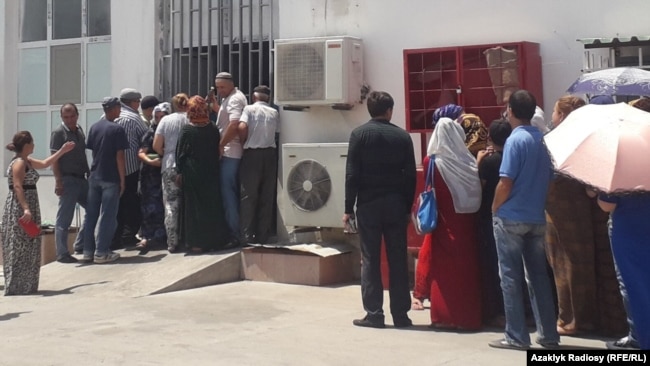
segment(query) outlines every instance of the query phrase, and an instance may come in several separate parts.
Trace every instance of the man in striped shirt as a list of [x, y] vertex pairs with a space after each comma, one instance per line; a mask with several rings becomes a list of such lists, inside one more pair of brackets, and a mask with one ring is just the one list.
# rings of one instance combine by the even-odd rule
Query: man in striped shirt
[[130, 88], [124, 88], [120, 94], [120, 101], [122, 105], [120, 116], [114, 121], [124, 129], [129, 143], [129, 147], [125, 152], [126, 169], [125, 186], [124, 193], [121, 195], [117, 219], [118, 224], [113, 239], [111, 249], [115, 250], [136, 244], [139, 240], [134, 236], [139, 232], [141, 221], [140, 201], [138, 193], [138, 185], [140, 165], [140, 161], [137, 155], [141, 140], [147, 129], [140, 116], [138, 110], [140, 106], [141, 95], [137, 90]]

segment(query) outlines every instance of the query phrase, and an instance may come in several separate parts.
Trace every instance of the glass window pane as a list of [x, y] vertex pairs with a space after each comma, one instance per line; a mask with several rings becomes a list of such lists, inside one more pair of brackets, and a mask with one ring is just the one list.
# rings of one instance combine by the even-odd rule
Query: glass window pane
[[52, 29], [53, 39], [77, 38], [81, 37], [82, 13], [81, 0], [53, 0], [52, 5], [53, 21], [53, 25]]
[[111, 89], [111, 43], [89, 43], [87, 46], [87, 60], [86, 75], [87, 79], [86, 86], [86, 102], [101, 102], [103, 98], [110, 95]]
[[43, 105], [47, 104], [47, 48], [32, 48], [30, 49], [24, 49], [20, 50], [19, 59], [20, 64], [19, 68], [18, 91], [18, 105]]
[[60, 115], [60, 111], [58, 110], [54, 110], [56, 111], [51, 111], [51, 131], [53, 131], [61, 125], [62, 121]]
[[47, 129], [47, 116], [46, 112], [27, 112], [23, 113], [18, 113], [18, 131], [28, 130], [34, 138], [35, 148], [33, 156], [39, 159], [43, 159], [50, 155], [49, 150], [49, 129]]
[[110, 35], [111, 33], [111, 14], [110, 10], [111, 4], [111, 0], [87, 0], [88, 4], [87, 6], [88, 18], [88, 37]]
[[50, 95], [50, 105], [60, 105], [67, 102], [77, 103], [81, 103], [81, 44], [68, 44], [70, 45], [54, 46], [51, 49], [51, 53], [50, 68], [51, 72]]
[[22, 19], [21, 17], [22, 24], [21, 41], [23, 42], [40, 41], [47, 39], [47, 0], [23, 0], [22, 5]]

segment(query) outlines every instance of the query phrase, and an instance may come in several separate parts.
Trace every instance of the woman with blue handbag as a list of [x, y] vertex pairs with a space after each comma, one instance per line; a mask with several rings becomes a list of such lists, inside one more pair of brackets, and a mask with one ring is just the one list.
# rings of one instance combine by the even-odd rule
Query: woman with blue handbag
[[[414, 308], [421, 304], [422, 300], [428, 298], [431, 304], [431, 327], [452, 330], [466, 330], [479, 329], [481, 325], [481, 300], [478, 257], [477, 222], [477, 212], [481, 203], [481, 188], [476, 161], [465, 145], [465, 135], [462, 127], [448, 118], [441, 118], [436, 125], [427, 152], [429, 156], [434, 155], [433, 173], [429, 171], [425, 174], [433, 174], [433, 184], [438, 212], [436, 229], [426, 235], [418, 259], [414, 297]], [[426, 157], [422, 165], [428, 166], [430, 157]]]

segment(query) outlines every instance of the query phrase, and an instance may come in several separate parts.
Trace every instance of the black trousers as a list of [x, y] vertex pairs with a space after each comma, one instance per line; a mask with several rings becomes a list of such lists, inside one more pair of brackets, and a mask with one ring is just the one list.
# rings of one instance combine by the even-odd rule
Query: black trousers
[[117, 217], [117, 225], [112, 244], [110, 249], [117, 249], [132, 245], [138, 241], [135, 236], [139, 231], [141, 223], [141, 208], [140, 199], [138, 191], [139, 171], [134, 173], [130, 174], [125, 177], [125, 189], [120, 199], [119, 207]]
[[398, 194], [384, 196], [384, 197], [369, 202], [358, 204], [357, 211], [357, 221], [361, 242], [361, 255], [362, 259], [361, 282], [362, 297], [363, 305], [368, 317], [372, 321], [384, 321], [383, 304], [383, 289], [381, 277], [381, 252], [382, 236], [384, 240], [389, 268], [389, 285], [390, 309], [393, 319], [405, 317], [411, 305], [409, 286], [407, 256], [407, 222], [408, 218], [406, 204], [402, 196]]
[[243, 242], [266, 243], [274, 229], [275, 222], [273, 222], [274, 212], [275, 193], [277, 178], [277, 156], [275, 148], [267, 148], [263, 149], [245, 149], [239, 166], [240, 194], [240, 234]]

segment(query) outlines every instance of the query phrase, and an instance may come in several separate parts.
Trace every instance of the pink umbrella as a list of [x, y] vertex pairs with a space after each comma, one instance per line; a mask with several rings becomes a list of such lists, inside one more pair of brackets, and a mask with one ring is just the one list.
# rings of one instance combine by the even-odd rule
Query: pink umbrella
[[650, 114], [623, 103], [608, 105], [587, 105], [572, 112], [560, 125], [545, 136], [544, 140], [553, 159], [556, 170], [560, 173], [574, 178], [605, 192], [609, 193], [635, 191], [650, 191]]

